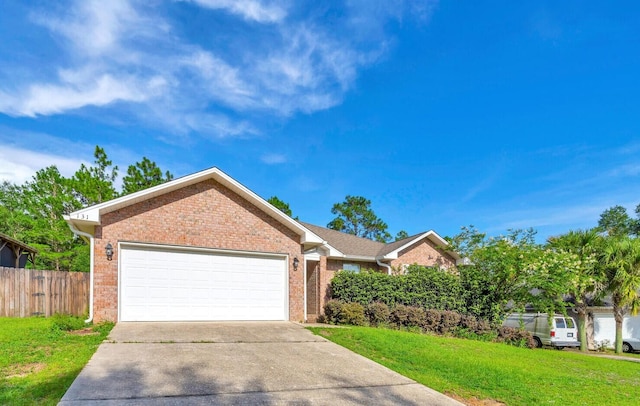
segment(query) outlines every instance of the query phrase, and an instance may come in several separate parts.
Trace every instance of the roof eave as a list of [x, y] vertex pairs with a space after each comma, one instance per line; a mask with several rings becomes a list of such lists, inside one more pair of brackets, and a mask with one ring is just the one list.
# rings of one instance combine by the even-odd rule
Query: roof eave
[[318, 236], [244, 186], [216, 167], [209, 169], [164, 183], [156, 186], [76, 211], [65, 217], [66, 221], [76, 225], [95, 226], [100, 225], [102, 215], [185, 187], [207, 180], [212, 179], [230, 189], [259, 208], [268, 215], [299, 235], [301, 244], [321, 245], [324, 241]]
[[451, 256], [456, 260], [460, 260], [460, 256], [454, 251], [444, 249], [444, 247], [450, 246], [448, 242], [434, 231], [430, 230], [418, 236], [412, 240], [398, 248], [384, 255], [378, 257], [378, 259], [385, 260], [393, 260], [398, 259], [399, 252], [409, 247], [426, 238], [427, 238], [435, 244], [440, 247], [442, 247], [444, 252]]
[[8, 242], [21, 248], [26, 251], [27, 251], [38, 254], [38, 250], [26, 244], [7, 235], [2, 233], [0, 233], [0, 237]]

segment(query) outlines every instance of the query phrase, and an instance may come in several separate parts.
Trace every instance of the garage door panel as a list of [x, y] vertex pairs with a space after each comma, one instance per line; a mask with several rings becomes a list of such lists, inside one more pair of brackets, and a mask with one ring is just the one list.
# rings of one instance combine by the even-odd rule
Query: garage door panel
[[286, 320], [286, 296], [287, 292], [286, 263], [283, 257], [255, 255], [233, 255], [221, 253], [184, 251], [172, 249], [161, 249], [142, 247], [122, 247], [120, 257], [120, 321], [197, 321], [220, 320]]

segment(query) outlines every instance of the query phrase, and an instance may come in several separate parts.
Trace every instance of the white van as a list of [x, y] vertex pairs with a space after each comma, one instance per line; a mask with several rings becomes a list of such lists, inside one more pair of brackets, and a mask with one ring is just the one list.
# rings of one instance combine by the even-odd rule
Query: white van
[[531, 332], [538, 348], [542, 347], [543, 345], [555, 347], [557, 349], [562, 349], [566, 347], [579, 347], [580, 343], [578, 340], [578, 330], [575, 321], [572, 317], [564, 316], [560, 314], [556, 314], [551, 317], [551, 325], [549, 322], [549, 316], [545, 313], [512, 313], [503, 321], [503, 326], [518, 328], [523, 328], [528, 331]]

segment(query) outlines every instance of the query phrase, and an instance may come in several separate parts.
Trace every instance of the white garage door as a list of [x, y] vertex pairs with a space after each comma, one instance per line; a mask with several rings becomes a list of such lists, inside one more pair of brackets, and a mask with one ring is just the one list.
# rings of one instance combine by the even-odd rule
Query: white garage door
[[236, 254], [202, 251], [192, 251], [175, 249], [126, 246], [120, 250], [120, 321], [206, 321], [229, 320], [286, 320], [287, 274], [285, 258], [280, 256]]

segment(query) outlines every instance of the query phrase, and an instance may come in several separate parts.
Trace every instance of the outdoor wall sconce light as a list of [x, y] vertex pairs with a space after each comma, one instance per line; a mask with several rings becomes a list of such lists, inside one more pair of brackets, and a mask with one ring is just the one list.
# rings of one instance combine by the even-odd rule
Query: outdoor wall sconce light
[[297, 271], [298, 269], [299, 264], [299, 260], [296, 256], [293, 260], [293, 265], [294, 271]]
[[113, 257], [113, 247], [110, 243], [110, 242], [106, 245], [105, 249], [105, 253], [108, 261], [111, 261]]

